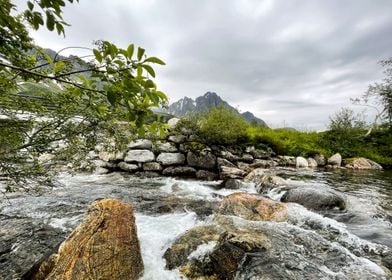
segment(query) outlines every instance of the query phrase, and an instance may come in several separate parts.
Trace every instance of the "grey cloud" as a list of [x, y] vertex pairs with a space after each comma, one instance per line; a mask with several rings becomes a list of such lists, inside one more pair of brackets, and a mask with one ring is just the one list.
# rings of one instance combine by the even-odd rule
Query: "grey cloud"
[[62, 41], [56, 36], [40, 32], [35, 35], [40, 42], [49, 46], [90, 44], [93, 39], [109, 39], [123, 46], [133, 42], [146, 48], [149, 54], [159, 56], [167, 62], [167, 66], [158, 68], [158, 83], [173, 101], [184, 96], [196, 97], [209, 90], [215, 91], [226, 100], [244, 110], [249, 110], [272, 123], [281, 123], [283, 119], [290, 120], [292, 126], [307, 124], [316, 129], [324, 127], [330, 115], [343, 106], [350, 106], [350, 97], [360, 96], [366, 89], [368, 84], [381, 78], [383, 73], [377, 61], [391, 56], [392, 2], [388, 0], [328, 0], [318, 1], [306, 0], [278, 1], [264, 0], [214, 0], [172, 0], [92, 1], [82, 0], [79, 5], [73, 5], [66, 9], [65, 17], [73, 26], [67, 30], [67, 38]]

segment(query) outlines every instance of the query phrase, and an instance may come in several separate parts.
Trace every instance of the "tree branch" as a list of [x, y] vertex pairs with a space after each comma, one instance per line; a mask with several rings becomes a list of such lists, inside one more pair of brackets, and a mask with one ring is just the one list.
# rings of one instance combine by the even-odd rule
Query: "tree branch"
[[80, 89], [89, 91], [96, 92], [104, 93], [106, 91], [89, 88], [82, 86], [81, 85], [74, 82], [59, 78], [55, 76], [50, 76], [35, 72], [19, 67], [1, 62], [0, 61], [0, 66], [3, 66], [11, 69], [20, 71], [20, 72], [28, 74], [39, 77], [45, 79], [55, 80], [59, 82], [71, 85], [76, 87]]

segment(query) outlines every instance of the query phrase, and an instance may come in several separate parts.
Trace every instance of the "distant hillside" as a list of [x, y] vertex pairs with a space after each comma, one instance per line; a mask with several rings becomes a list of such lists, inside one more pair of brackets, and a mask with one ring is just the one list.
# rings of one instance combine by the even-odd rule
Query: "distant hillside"
[[238, 110], [233, 107], [214, 92], [208, 92], [201, 96], [198, 97], [194, 100], [188, 97], [185, 97], [171, 104], [168, 109], [168, 113], [179, 117], [183, 116], [189, 113], [198, 112], [204, 112], [208, 110], [216, 107], [221, 106], [225, 107], [241, 115], [248, 121], [252, 123], [256, 123], [259, 125], [267, 126], [265, 122], [261, 119], [256, 117], [250, 112], [239, 113]]

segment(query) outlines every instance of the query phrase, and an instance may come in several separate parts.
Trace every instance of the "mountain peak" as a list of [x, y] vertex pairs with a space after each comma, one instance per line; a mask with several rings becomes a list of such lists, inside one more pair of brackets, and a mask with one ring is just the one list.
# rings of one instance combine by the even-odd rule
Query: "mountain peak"
[[248, 121], [260, 125], [267, 126], [264, 121], [256, 117], [250, 112], [246, 112], [242, 114], [239, 113], [238, 110], [233, 107], [228, 103], [221, 98], [217, 93], [208, 91], [203, 95], [198, 97], [194, 100], [188, 97], [184, 97], [177, 101], [173, 103], [169, 106], [168, 113], [176, 116], [181, 117], [189, 113], [200, 112], [204, 112], [217, 107], [221, 106], [226, 108], [232, 111], [237, 114], [241, 115]]

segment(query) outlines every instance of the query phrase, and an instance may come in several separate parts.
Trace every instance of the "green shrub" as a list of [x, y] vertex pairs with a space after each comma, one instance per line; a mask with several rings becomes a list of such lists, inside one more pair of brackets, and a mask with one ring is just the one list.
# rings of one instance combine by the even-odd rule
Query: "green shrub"
[[256, 145], [259, 143], [265, 144], [272, 148], [277, 154], [284, 155], [302, 156], [306, 157], [321, 153], [326, 155], [326, 150], [319, 145], [319, 134], [315, 132], [302, 132], [290, 129], [275, 129], [255, 127], [250, 127], [248, 131], [249, 138], [251, 143]]
[[249, 123], [241, 116], [234, 112], [226, 108], [222, 107], [218, 107], [212, 109], [204, 115], [201, 122], [200, 133], [201, 138], [208, 144], [215, 144], [228, 145], [241, 144], [247, 142], [248, 140], [247, 128], [249, 127]]

